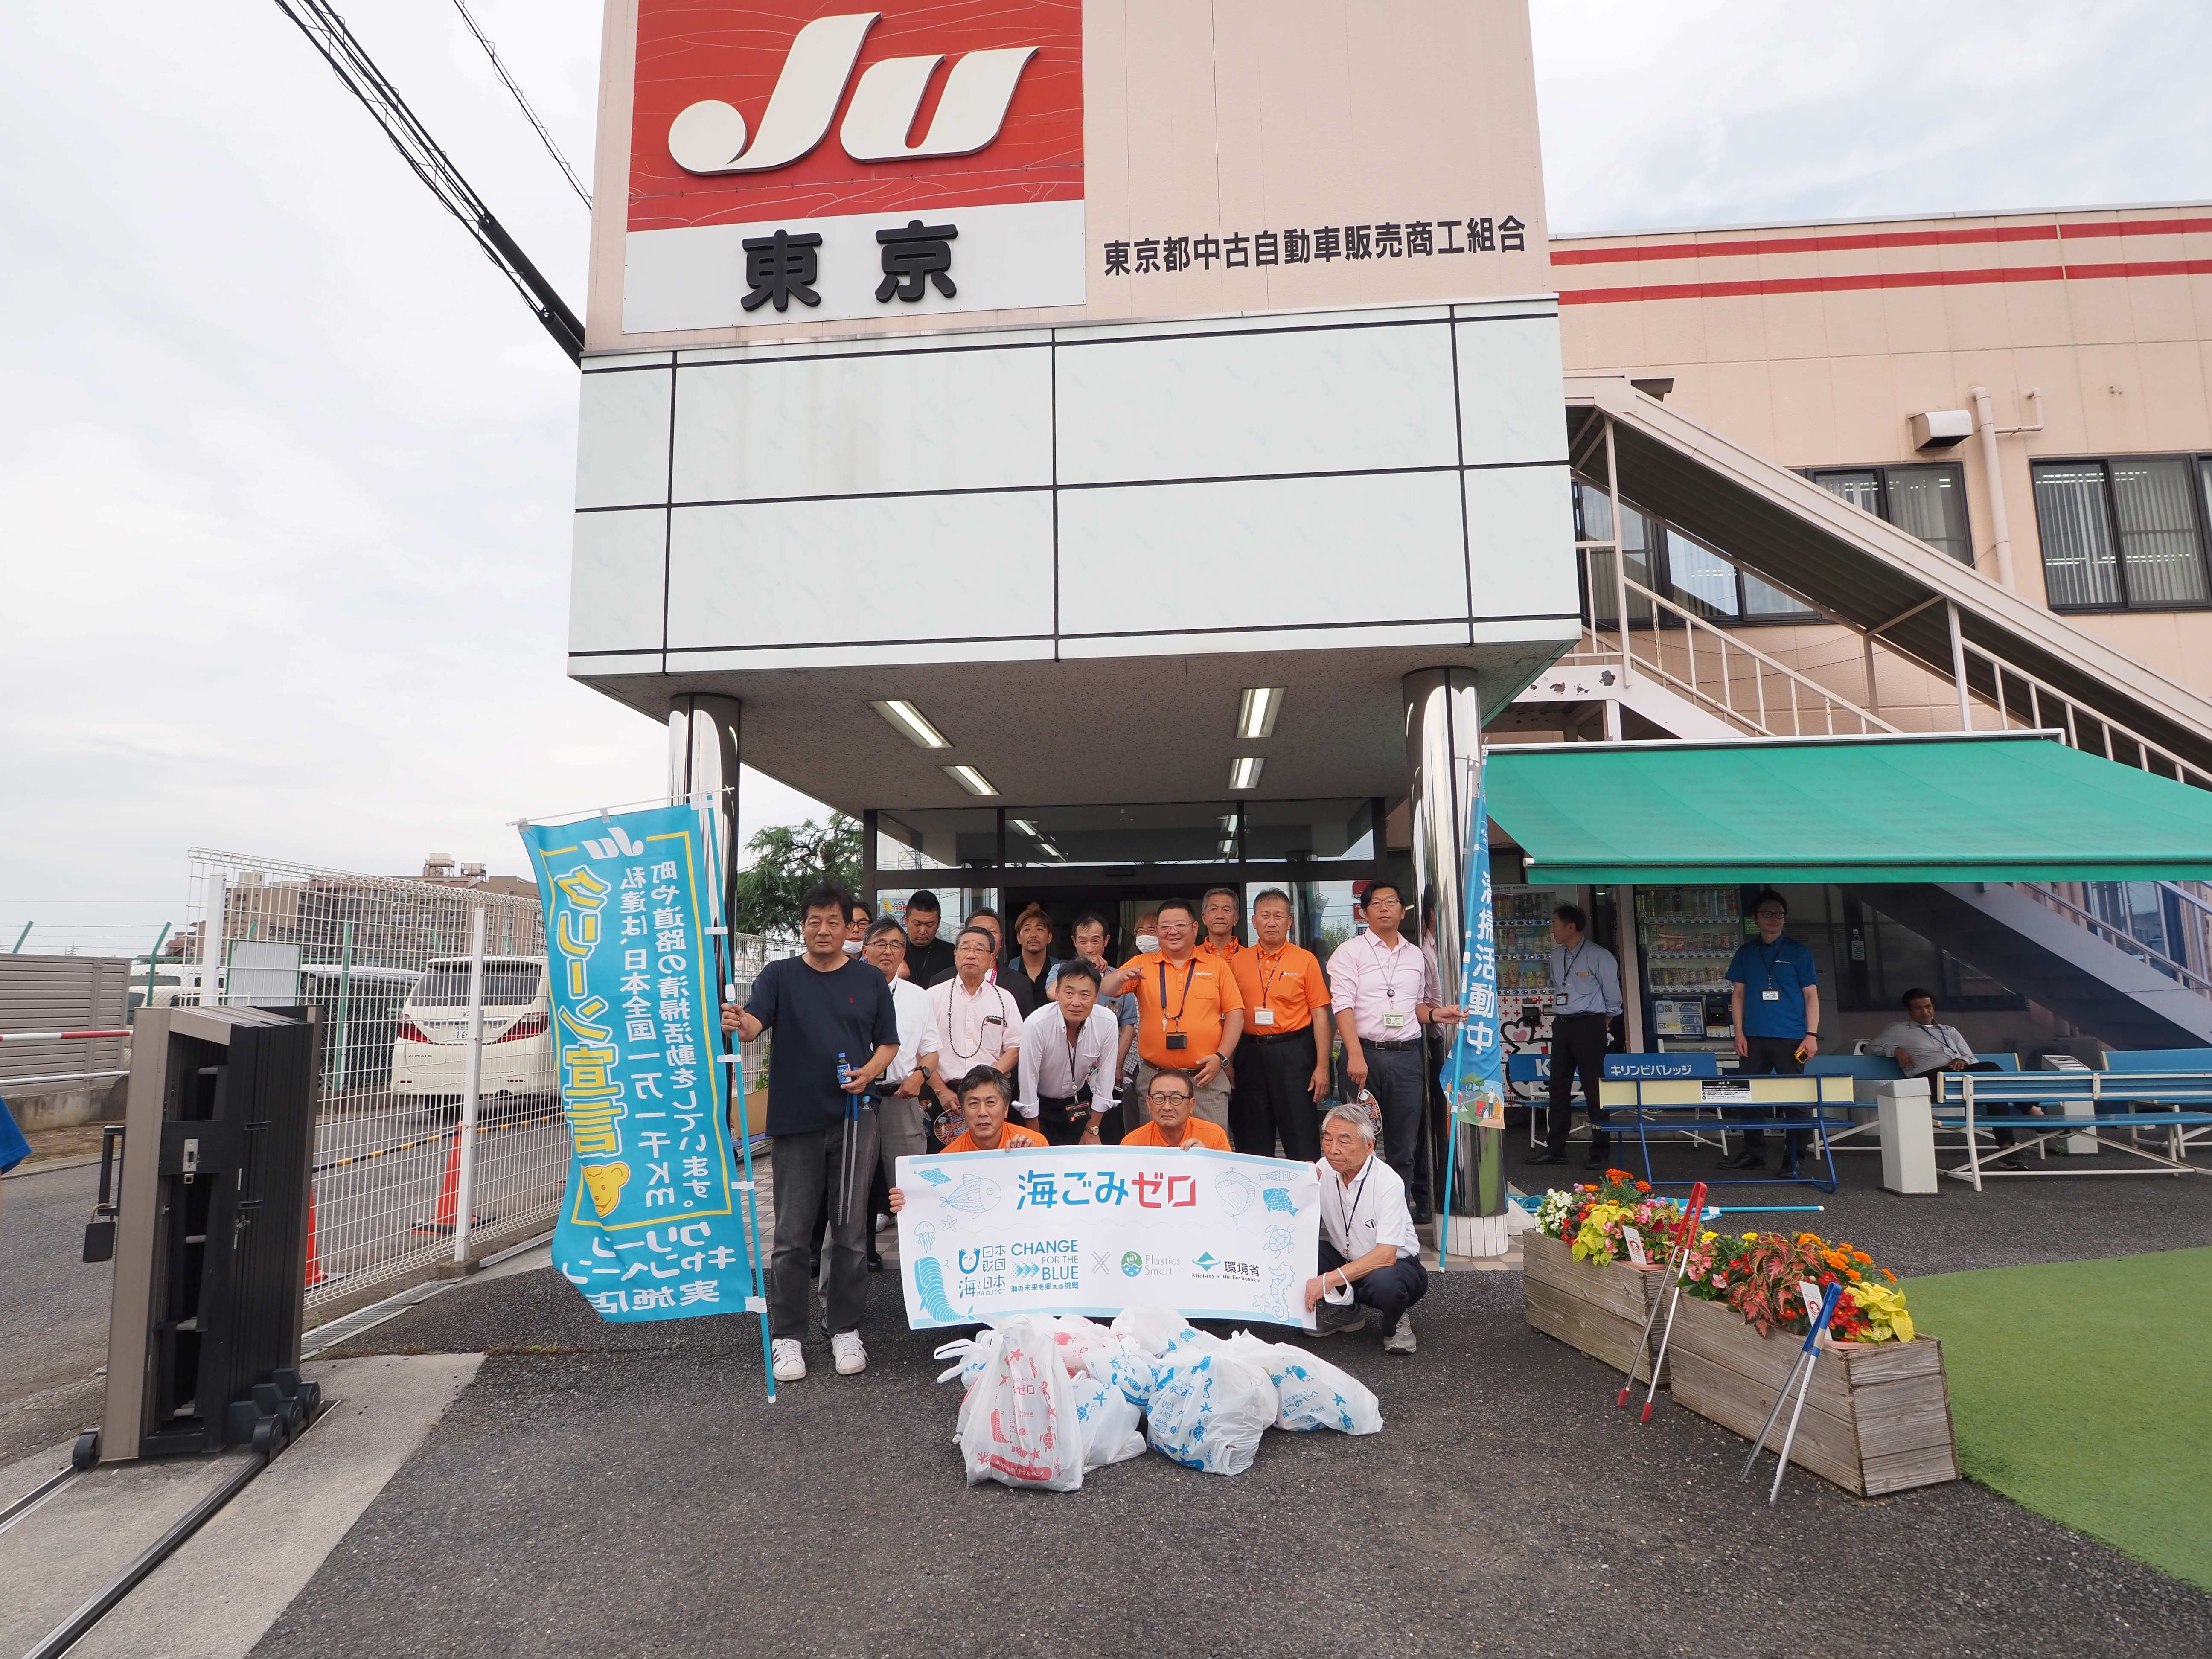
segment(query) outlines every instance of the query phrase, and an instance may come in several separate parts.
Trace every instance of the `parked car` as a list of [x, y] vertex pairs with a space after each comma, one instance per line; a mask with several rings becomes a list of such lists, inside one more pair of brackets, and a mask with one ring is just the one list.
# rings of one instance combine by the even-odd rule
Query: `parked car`
[[[489, 957], [484, 963], [483, 1060], [479, 1080], [479, 1103], [537, 1101], [558, 1096], [556, 1056], [550, 1030], [544, 957]], [[394, 1097], [434, 1107], [457, 1103], [461, 1098], [466, 1053], [470, 960], [463, 957], [431, 959], [403, 1006], [392, 1049], [391, 1086]]]

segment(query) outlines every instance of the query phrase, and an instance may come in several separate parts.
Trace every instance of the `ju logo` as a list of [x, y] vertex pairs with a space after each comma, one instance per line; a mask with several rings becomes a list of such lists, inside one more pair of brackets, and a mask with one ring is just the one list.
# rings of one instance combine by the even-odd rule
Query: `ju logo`
[[1141, 1275], [1144, 1267], [1144, 1259], [1141, 1254], [1133, 1249], [1124, 1253], [1121, 1260], [1121, 1268], [1125, 1276], [1134, 1278]]
[[973, 1273], [980, 1270], [982, 1260], [981, 1249], [970, 1250], [963, 1249], [957, 1252], [957, 1261], [959, 1270], [964, 1273]]
[[1218, 1264], [1216, 1259], [1207, 1251], [1194, 1260], [1194, 1264], [1203, 1273], [1210, 1274]]
[[635, 857], [644, 850], [643, 844], [635, 840], [622, 825], [613, 825], [605, 839], [586, 839], [581, 843], [587, 857], [597, 860], [621, 857]]

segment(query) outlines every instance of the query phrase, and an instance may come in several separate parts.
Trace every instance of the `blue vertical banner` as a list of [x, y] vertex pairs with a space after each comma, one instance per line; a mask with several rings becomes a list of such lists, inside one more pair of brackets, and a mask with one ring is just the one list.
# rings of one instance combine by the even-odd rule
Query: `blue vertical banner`
[[566, 1190], [552, 1245], [553, 1263], [607, 1321], [625, 1322], [744, 1312], [754, 1280], [749, 1236], [738, 1213], [722, 1072], [713, 933], [720, 926], [707, 815], [689, 805], [607, 814], [561, 826], [522, 825], [544, 906], [550, 1003], [570, 1157]]
[[1462, 912], [1464, 925], [1461, 971], [1461, 1018], [1440, 1078], [1455, 1118], [1484, 1127], [1504, 1127], [1504, 1082], [1498, 999], [1494, 910], [1482, 760], [1474, 764], [1467, 845], [1468, 852]]

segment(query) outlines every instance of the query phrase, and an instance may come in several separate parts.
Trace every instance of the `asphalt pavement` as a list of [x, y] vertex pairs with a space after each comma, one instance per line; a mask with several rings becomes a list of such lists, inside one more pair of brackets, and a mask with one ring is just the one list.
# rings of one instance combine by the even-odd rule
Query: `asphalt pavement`
[[[894, 1273], [872, 1279], [867, 1374], [837, 1377], [819, 1334], [808, 1344], [811, 1376], [765, 1401], [757, 1322], [735, 1316], [651, 1325], [606, 1325], [551, 1273], [461, 1286], [369, 1333], [358, 1351], [488, 1352], [477, 1379], [254, 1650], [274, 1659], [519, 1651], [597, 1656], [689, 1645], [775, 1655], [1561, 1654], [2075, 1656], [2212, 1653], [2212, 1598], [1965, 1482], [1868, 1501], [1793, 1474], [1776, 1510], [1738, 1477], [1747, 1443], [1666, 1402], [1646, 1427], [1612, 1405], [1618, 1375], [1526, 1326], [1516, 1273], [1444, 1273], [1415, 1316], [1422, 1351], [1410, 1360], [1382, 1356], [1375, 1335], [1307, 1341], [1376, 1388], [1387, 1425], [1375, 1438], [1269, 1434], [1251, 1471], [1224, 1480], [1145, 1455], [1063, 1495], [967, 1487], [952, 1437], [956, 1388], [934, 1382], [936, 1334], [905, 1331]], [[2212, 1211], [2193, 1180], [2016, 1182], [2001, 1191], [1902, 1200], [1856, 1185], [1835, 1198], [1784, 1188], [1771, 1200], [1823, 1202], [1822, 1214], [1770, 1218], [1845, 1235], [1917, 1272], [2201, 1243]]]
[[96, 1193], [97, 1169], [82, 1166], [11, 1176], [0, 1194], [0, 1466], [56, 1443], [97, 1419], [104, 1385], [97, 1372], [105, 1366], [112, 1269], [108, 1264], [88, 1265], [82, 1261], [83, 1231]]

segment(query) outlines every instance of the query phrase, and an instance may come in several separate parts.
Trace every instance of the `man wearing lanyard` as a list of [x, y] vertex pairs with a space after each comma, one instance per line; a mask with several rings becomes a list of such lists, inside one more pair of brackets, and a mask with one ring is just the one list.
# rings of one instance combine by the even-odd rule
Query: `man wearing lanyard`
[[1432, 1218], [1428, 1193], [1419, 1185], [1419, 1154], [1427, 1087], [1421, 1027], [1433, 1024], [1449, 1027], [1459, 1018], [1459, 1009], [1442, 1006], [1434, 964], [1419, 946], [1400, 936], [1407, 907], [1396, 884], [1388, 879], [1369, 883], [1362, 903], [1368, 930], [1334, 951], [1328, 967], [1329, 997], [1343, 1044], [1346, 1073], [1355, 1090], [1370, 1092], [1380, 1108], [1385, 1158], [1411, 1195], [1416, 1224]]
[[1317, 1243], [1317, 1273], [1305, 1285], [1305, 1306], [1316, 1310], [1319, 1334], [1333, 1334], [1364, 1327], [1370, 1309], [1381, 1313], [1386, 1353], [1412, 1355], [1417, 1347], [1407, 1310], [1426, 1293], [1428, 1278], [1402, 1183], [1395, 1170], [1373, 1157], [1374, 1126], [1362, 1109], [1339, 1104], [1323, 1118], [1320, 1137], [1322, 1153], [1316, 1166], [1320, 1182], [1320, 1235]]
[[1156, 1072], [1188, 1070], [1194, 1078], [1197, 1115], [1218, 1127], [1226, 1127], [1230, 1091], [1224, 1072], [1243, 1030], [1244, 1013], [1241, 994], [1226, 963], [1197, 948], [1197, 918], [1190, 903], [1180, 899], [1164, 902], [1158, 910], [1158, 950], [1134, 958], [1109, 975], [1101, 994], [1109, 998], [1130, 990], [1139, 997], [1139, 1086], [1148, 1094]]
[[987, 978], [995, 954], [992, 935], [982, 927], [963, 927], [955, 943], [956, 975], [928, 991], [939, 1042], [940, 1063], [945, 1073], [957, 1079], [978, 1066], [987, 1066], [1009, 1074], [1018, 1064], [1021, 1018], [1012, 995]]
[[1273, 1157], [1279, 1136], [1285, 1158], [1309, 1163], [1319, 1157], [1318, 1103], [1328, 1095], [1333, 1035], [1328, 985], [1317, 958], [1288, 939], [1292, 909], [1286, 892], [1272, 887], [1258, 895], [1251, 908], [1255, 945], [1240, 949], [1230, 960], [1250, 1024], [1241, 1049], [1244, 1056], [1232, 1094], [1231, 1131], [1238, 1152]]
[[[1785, 935], [1786, 903], [1778, 893], [1765, 889], [1753, 900], [1753, 913], [1759, 936], [1739, 947], [1726, 972], [1741, 1075], [1798, 1074], [1818, 1048], [1820, 1012], [1814, 961], [1808, 946]], [[1764, 1129], [1747, 1128], [1741, 1152], [1721, 1162], [1723, 1169], [1764, 1169]], [[1786, 1136], [1785, 1176], [1796, 1176], [1802, 1131], [1790, 1131]], [[1747, 1116], [1772, 1115], [1750, 1108]]]
[[[1139, 1017], [1134, 993], [1125, 991], [1116, 998], [1098, 998], [1098, 1005], [1113, 1012], [1118, 1025], [1113, 1076], [1123, 1103], [1121, 1110], [1109, 1114], [1099, 1127], [1102, 1144], [1118, 1144], [1124, 1132], [1126, 1115], [1133, 1108], [1141, 1113], [1141, 1106], [1132, 1102], [1133, 1072], [1133, 1053]], [[1110, 933], [1106, 921], [1094, 913], [1086, 913], [1076, 919], [1070, 932], [1078, 956], [1097, 969], [1101, 986], [1110, 969], [1106, 953]], [[1048, 975], [1047, 987], [1048, 993], [1066, 963], [1055, 963]]]
[[[927, 1152], [926, 1092], [945, 1110], [957, 1109], [957, 1097], [940, 1072], [939, 1040], [928, 993], [899, 973], [906, 957], [906, 936], [899, 923], [886, 917], [872, 924], [864, 945], [863, 958], [884, 974], [892, 994], [899, 1050], [884, 1072], [875, 1096], [878, 1109], [880, 1179], [886, 1191], [895, 1176], [897, 1158], [922, 1155]], [[881, 1270], [872, 1225], [868, 1232], [869, 1271]], [[866, 1219], [874, 1220], [872, 1192]]]
[[1115, 1082], [1119, 1029], [1113, 1009], [1098, 1003], [1097, 994], [1101, 976], [1094, 963], [1080, 957], [1059, 964], [1051, 997], [1024, 1022], [1020, 1036], [1016, 1110], [1052, 1145], [1098, 1145], [1103, 1118], [1115, 1109]]
[[1545, 1149], [1528, 1161], [1540, 1164], [1563, 1164], [1571, 1122], [1573, 1083], [1579, 1075], [1592, 1128], [1587, 1168], [1605, 1168], [1609, 1143], [1600, 1090], [1612, 1020], [1624, 1011], [1618, 963], [1612, 951], [1587, 939], [1588, 916], [1577, 904], [1559, 905], [1551, 921], [1554, 946], [1550, 956], [1550, 1109]]

